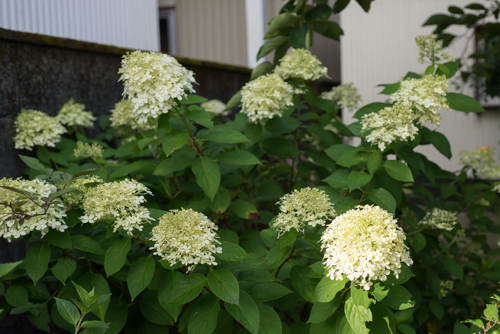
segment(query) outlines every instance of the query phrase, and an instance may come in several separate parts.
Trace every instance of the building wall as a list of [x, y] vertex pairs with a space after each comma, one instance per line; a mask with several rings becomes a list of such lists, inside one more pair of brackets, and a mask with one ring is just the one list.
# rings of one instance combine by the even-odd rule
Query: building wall
[[212, 0], [208, 1], [192, 0], [176, 0], [175, 5], [177, 28], [177, 51], [179, 56], [194, 58], [224, 63], [234, 65], [247, 66], [247, 55], [245, 19], [245, 0]]
[[159, 51], [158, 15], [158, 7], [157, 0], [87, 0], [71, 1], [65, 0], [1, 0], [0, 5], [0, 27], [19, 31], [35, 33], [121, 47], [135, 49]]
[[[341, 68], [342, 82], [353, 82], [360, 90], [364, 104], [385, 100], [387, 96], [378, 94], [382, 89], [376, 85], [383, 83], [393, 83], [399, 81], [409, 71], [420, 73], [425, 71], [426, 66], [417, 62], [418, 50], [414, 41], [415, 36], [432, 33], [433, 27], [422, 27], [423, 23], [432, 15], [438, 13], [447, 13], [447, 8], [451, 5], [463, 6], [473, 2], [470, 0], [377, 0], [372, 3], [370, 13], [365, 13], [357, 4], [350, 4], [340, 15], [340, 22], [345, 34], [341, 39]], [[479, 114], [467, 114], [455, 111], [443, 111], [441, 125], [438, 130], [447, 136], [451, 144], [453, 156], [451, 161], [444, 157], [431, 146], [420, 147], [419, 151], [427, 155], [430, 160], [449, 170], [460, 170], [459, 155], [460, 150], [472, 150], [479, 146], [488, 145], [496, 148], [496, 153], [500, 152], [499, 142], [500, 113], [491, 111]], [[460, 57], [465, 47], [468, 46], [468, 52], [473, 52], [472, 40], [469, 44], [465, 38], [448, 50], [453, 56]], [[352, 115], [346, 113], [343, 118], [348, 124], [353, 122]], [[455, 33], [459, 34], [465, 31], [460, 29], [455, 29]], [[465, 89], [464, 93], [472, 95], [473, 91]], [[475, 2], [488, 3], [483, 0]], [[450, 91], [454, 85], [450, 83]]]

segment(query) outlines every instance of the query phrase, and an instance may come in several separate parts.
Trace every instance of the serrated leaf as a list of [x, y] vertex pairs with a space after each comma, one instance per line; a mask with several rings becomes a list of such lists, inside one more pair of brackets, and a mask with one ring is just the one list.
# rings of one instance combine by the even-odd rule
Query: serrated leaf
[[66, 300], [57, 298], [58, 297], [53, 297], [56, 301], [57, 309], [59, 313], [63, 318], [64, 320], [73, 325], [76, 325], [80, 319], [80, 313], [77, 308], [76, 306], [75, 306], [70, 302]]

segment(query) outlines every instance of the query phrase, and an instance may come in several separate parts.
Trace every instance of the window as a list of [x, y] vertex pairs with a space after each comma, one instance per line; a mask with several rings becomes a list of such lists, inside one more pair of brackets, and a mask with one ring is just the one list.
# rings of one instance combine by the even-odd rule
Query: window
[[165, 9], [159, 9], [159, 19], [160, 41], [160, 48], [161, 52], [162, 52], [174, 55], [177, 54], [176, 31], [175, 12], [175, 8], [169, 8]]

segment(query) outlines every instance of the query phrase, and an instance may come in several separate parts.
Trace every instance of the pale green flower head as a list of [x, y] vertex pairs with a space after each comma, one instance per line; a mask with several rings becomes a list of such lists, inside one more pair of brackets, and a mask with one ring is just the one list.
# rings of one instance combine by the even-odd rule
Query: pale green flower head
[[439, 229], [448, 231], [452, 231], [456, 227], [457, 223], [457, 214], [443, 209], [433, 208], [432, 211], [426, 213], [426, 215], [419, 223], [419, 225], [426, 225], [433, 229]]
[[435, 39], [437, 36], [433, 34], [428, 35], [420, 35], [415, 38], [416, 43], [419, 50], [419, 55], [418, 60], [422, 65], [425, 61], [425, 59], [428, 59], [430, 63], [434, 64], [438, 62], [443, 59], [449, 61], [453, 61], [455, 60], [451, 55], [446, 52], [441, 52], [442, 48], [442, 42]]
[[228, 113], [226, 111], [225, 113], [226, 104], [225, 104], [219, 100], [215, 99], [201, 103], [200, 106], [203, 108], [208, 112], [217, 115], [224, 115]]
[[298, 78], [304, 80], [315, 80], [324, 77], [329, 79], [327, 68], [323, 66], [320, 60], [308, 50], [304, 49], [294, 49], [291, 53], [285, 56], [280, 60], [280, 64], [275, 68], [274, 72], [286, 80], [287, 79]]
[[58, 120], [40, 111], [22, 109], [15, 122], [15, 129], [17, 134], [14, 138], [15, 146], [16, 149], [25, 149], [31, 151], [34, 146], [46, 146], [53, 147], [61, 140], [61, 135], [67, 132], [66, 128], [60, 124]]
[[278, 75], [273, 73], [261, 76], [254, 80], [247, 83], [241, 90], [242, 98], [242, 108], [241, 112], [246, 114], [252, 123], [259, 123], [266, 119], [270, 119], [276, 116], [281, 117], [285, 108], [293, 105], [293, 95], [299, 92], [293, 86], [287, 83]]
[[345, 109], [352, 111], [358, 108], [359, 103], [361, 100], [361, 96], [359, 93], [357, 88], [351, 83], [346, 83], [332, 88], [329, 92], [323, 92], [319, 97], [328, 100], [330, 100], [340, 108]]
[[117, 182], [113, 182], [103, 183], [94, 187], [89, 188], [84, 192], [82, 206], [85, 215], [79, 218], [84, 223], [93, 223], [105, 220], [114, 220], [114, 232], [121, 228], [127, 232], [131, 236], [135, 230], [142, 231], [144, 224], [154, 219], [150, 215], [149, 211], [141, 205], [146, 202], [144, 195], [148, 194], [152, 195], [149, 189], [142, 184], [132, 179], [127, 179]]
[[154, 254], [159, 256], [164, 260], [169, 261], [172, 266], [178, 262], [187, 267], [190, 272], [197, 264], [217, 265], [214, 254], [223, 252], [220, 246], [218, 247], [219, 242], [217, 233], [218, 227], [204, 215], [191, 209], [182, 209], [180, 210], [171, 210], [160, 218], [158, 225], [153, 228], [151, 240], [156, 243], [151, 249], [155, 250]]
[[114, 109], [111, 110], [110, 124], [113, 129], [115, 129], [115, 135], [118, 137], [125, 137], [129, 135], [131, 131], [145, 131], [150, 130], [155, 127], [148, 122], [138, 123], [133, 112], [134, 108], [134, 104], [131, 100], [123, 99], [121, 101], [115, 104]]
[[487, 178], [494, 179], [500, 178], [500, 165], [495, 165], [494, 150], [495, 149], [491, 149], [487, 146], [482, 146], [473, 151], [460, 151], [460, 161], [466, 168], [475, 170], [478, 176]]
[[185, 68], [174, 58], [166, 54], [151, 52], [134, 51], [125, 55], [122, 60], [122, 65], [118, 73], [122, 75], [119, 80], [124, 82], [124, 93], [134, 104], [133, 112], [138, 122], [143, 123], [147, 122], [147, 118], [156, 118], [163, 113], [167, 113], [179, 103], [177, 102], [186, 96], [186, 91], [194, 92], [193, 83], [196, 83], [193, 72]]
[[397, 225], [397, 220], [388, 212], [377, 206], [359, 206], [335, 218], [325, 231], [321, 238], [322, 248], [325, 252], [323, 264], [328, 272], [327, 276], [333, 280], [342, 280], [344, 275], [355, 285], [362, 286], [365, 290], [369, 290], [374, 281], [385, 281], [392, 272], [397, 279], [401, 270], [401, 262], [406, 263], [409, 267], [413, 262], [410, 257], [409, 249], [404, 242], [406, 238], [402, 228]]
[[60, 199], [56, 199], [46, 210], [41, 206], [46, 203], [40, 198], [48, 198], [51, 194], [56, 192], [57, 188], [44, 180], [38, 179], [28, 180], [4, 178], [0, 180], [0, 186], [12, 187], [18, 189], [29, 192], [32, 195], [31, 200], [25, 195], [4, 188], [0, 188], [0, 237], [6, 238], [7, 240], [16, 239], [26, 235], [35, 230], [40, 231], [43, 237], [51, 228], [63, 232], [67, 227], [64, 218], [66, 214], [65, 206]]
[[88, 128], [92, 128], [96, 119], [90, 111], [84, 111], [85, 105], [75, 102], [73, 98], [72, 98], [63, 105], [56, 117], [60, 123], [70, 127], [77, 126]]
[[77, 147], [74, 151], [74, 155], [75, 157], [79, 157], [90, 158], [94, 160], [101, 159], [103, 158], [103, 155], [104, 149], [100, 144], [96, 143], [86, 143], [79, 141], [77, 143]]
[[306, 226], [323, 226], [337, 214], [330, 202], [328, 197], [324, 191], [313, 188], [306, 187], [299, 190], [295, 190], [291, 193], [287, 194], [280, 199], [278, 203], [280, 208], [280, 212], [277, 217], [272, 227], [277, 230], [279, 236], [292, 229], [295, 229], [299, 232], [303, 232]]
[[419, 129], [414, 125], [415, 114], [412, 110], [402, 105], [392, 105], [394, 106], [386, 107], [378, 112], [370, 113], [363, 116], [361, 121], [362, 127], [362, 132], [372, 131], [364, 138], [369, 142], [378, 146], [381, 151], [385, 150], [386, 146], [398, 140], [403, 141], [413, 140]]
[[80, 204], [84, 201], [84, 194], [89, 190], [91, 186], [94, 186], [105, 182], [97, 176], [93, 175], [91, 176], [81, 177], [73, 180], [68, 184], [61, 183], [57, 184], [58, 189], [63, 189], [63, 187], [68, 188], [72, 188], [76, 190], [75, 192], [71, 192], [67, 193], [62, 196], [65, 202], [71, 205]]

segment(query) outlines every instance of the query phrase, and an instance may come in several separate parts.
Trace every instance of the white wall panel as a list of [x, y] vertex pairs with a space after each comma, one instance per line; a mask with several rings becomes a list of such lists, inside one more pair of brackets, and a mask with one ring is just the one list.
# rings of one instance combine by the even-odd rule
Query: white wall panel
[[134, 49], [150, 50], [159, 51], [158, 12], [158, 0], [0, 0], [0, 27], [15, 30], [73, 39]]
[[[341, 14], [340, 22], [345, 34], [341, 39], [341, 68], [342, 82], [353, 82], [360, 90], [364, 104], [385, 100], [387, 96], [378, 94], [382, 89], [376, 85], [383, 83], [393, 83], [399, 81], [409, 71], [420, 73], [425, 71], [425, 66], [417, 62], [418, 52], [414, 38], [419, 35], [432, 33], [433, 27], [422, 27], [423, 23], [432, 15], [438, 13], [447, 13], [448, 6], [453, 5], [463, 6], [469, 4], [470, 0], [377, 0], [372, 3], [370, 12], [366, 13], [355, 3], [351, 3]], [[496, 148], [497, 156], [500, 151], [499, 140], [500, 112], [488, 112], [480, 114], [466, 114], [454, 111], [443, 111], [442, 121], [438, 131], [444, 133], [451, 142], [453, 157], [450, 161], [441, 155], [432, 147], [426, 146], [418, 149], [432, 161], [449, 170], [460, 170], [459, 155], [460, 150], [474, 150], [477, 146], [488, 145]], [[467, 44], [467, 40], [463, 39], [448, 50], [453, 56], [460, 56]], [[353, 122], [352, 115], [346, 113], [343, 119], [348, 123]], [[463, 33], [464, 29], [454, 29], [455, 34]], [[473, 46], [469, 43], [468, 51], [473, 52]], [[464, 93], [471, 95], [471, 91], [466, 89]], [[476, 2], [488, 3], [483, 0], [477, 0]]]

